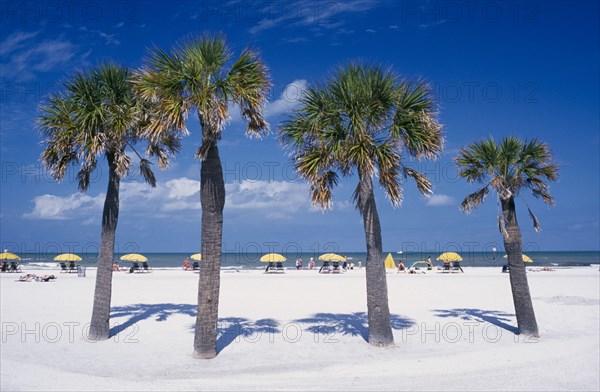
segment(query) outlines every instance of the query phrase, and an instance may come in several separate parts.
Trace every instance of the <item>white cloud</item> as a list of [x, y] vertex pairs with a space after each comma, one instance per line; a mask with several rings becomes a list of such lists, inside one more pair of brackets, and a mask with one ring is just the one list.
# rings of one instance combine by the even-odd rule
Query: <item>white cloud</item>
[[[311, 211], [307, 184], [281, 181], [247, 181], [226, 184], [226, 198], [225, 211], [233, 211], [237, 213], [259, 214], [267, 219], [277, 219], [286, 218], [300, 210]], [[184, 214], [201, 209], [199, 190], [201, 182], [183, 177], [157, 184], [155, 189], [142, 182], [122, 182], [120, 189], [120, 211], [124, 214], [161, 218], [177, 212]], [[33, 210], [23, 215], [23, 218], [49, 220], [86, 219], [95, 219], [101, 215], [105, 195], [102, 193], [95, 196], [76, 193], [68, 196], [43, 195], [35, 197]]]
[[278, 99], [272, 102], [268, 103], [265, 109], [265, 116], [274, 116], [291, 112], [293, 110], [299, 106], [300, 100], [305, 93], [308, 87], [308, 82], [302, 79], [298, 79], [288, 84]]
[[200, 192], [200, 181], [196, 180], [192, 180], [185, 177], [182, 178], [170, 180], [166, 182], [166, 186], [169, 191], [168, 197], [172, 199], [174, 198], [177, 199], [186, 198], [194, 195]]
[[301, 209], [310, 210], [310, 203], [307, 184], [302, 183], [298, 183], [282, 181], [246, 181], [239, 183], [226, 184], [226, 203], [225, 208], [239, 211], [244, 210], [263, 213], [266, 218], [278, 219], [287, 217]]
[[434, 194], [429, 197], [426, 203], [427, 206], [443, 206], [454, 205], [456, 200], [452, 197], [447, 195], [441, 194]]
[[[303, 79], [298, 79], [286, 85], [286, 86], [279, 98], [266, 104], [264, 113], [266, 118], [271, 118], [278, 115], [289, 113], [295, 109], [300, 105], [300, 100], [308, 87], [308, 82]], [[242, 120], [238, 106], [232, 104], [229, 108], [230, 118], [230, 123], [240, 123]]]
[[39, 32], [26, 33], [24, 32], [15, 32], [8, 36], [5, 40], [0, 43], [0, 55], [4, 56], [10, 53], [27, 45], [25, 42], [36, 36]]
[[76, 193], [65, 197], [46, 194], [33, 198], [34, 206], [32, 211], [23, 215], [24, 218], [32, 219], [55, 220], [60, 220], [75, 219], [85, 215], [100, 213], [104, 202], [105, 197], [103, 193], [93, 197], [80, 193]]
[[[311, 30], [315, 31], [319, 31], [323, 29], [334, 29], [341, 26], [349, 20], [351, 14], [361, 14], [366, 12], [373, 8], [378, 7], [382, 2], [375, 0], [357, 0], [345, 2], [335, 2], [322, 4], [304, 1], [299, 1], [284, 3], [284, 7], [280, 8], [271, 6], [266, 7], [262, 10], [264, 17], [248, 30], [250, 34], [257, 34], [267, 30], [279, 27], [303, 27], [310, 26]], [[293, 13], [288, 11], [293, 9]]]
[[[34, 78], [36, 72], [49, 72], [59, 70], [65, 67], [75, 56], [77, 52], [77, 47], [69, 41], [57, 40], [48, 40], [37, 43], [30, 40], [36, 35], [32, 33], [28, 34], [23, 33], [20, 35], [13, 35], [15, 38], [10, 41], [7, 54], [4, 59], [8, 58], [8, 62], [2, 62], [3, 77], [15, 78], [19, 81], [26, 81]], [[84, 59], [87, 55], [80, 56]], [[4, 47], [2, 51], [7, 51]], [[3, 42], [9, 41], [9, 38]]]

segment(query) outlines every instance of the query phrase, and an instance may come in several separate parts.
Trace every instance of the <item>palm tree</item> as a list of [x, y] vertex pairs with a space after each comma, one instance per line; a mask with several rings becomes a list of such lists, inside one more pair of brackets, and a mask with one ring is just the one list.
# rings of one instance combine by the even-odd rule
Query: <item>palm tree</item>
[[256, 51], [244, 49], [235, 61], [231, 61], [233, 55], [222, 36], [205, 36], [199, 39], [193, 39], [175, 47], [168, 53], [158, 49], [152, 50], [145, 66], [140, 69], [134, 81], [139, 95], [156, 103], [160, 118], [165, 121], [153, 124], [146, 133], [151, 139], [162, 136], [165, 125], [182, 130], [186, 129], [185, 121], [192, 110], [197, 112], [202, 134], [201, 143], [196, 155], [201, 161], [202, 257], [198, 293], [198, 311], [195, 330], [194, 351], [195, 356], [208, 359], [217, 356], [216, 348], [223, 216], [225, 192], [221, 161], [217, 144], [228, 119], [230, 105], [235, 104], [240, 108], [242, 117], [247, 123], [246, 132], [249, 137], [259, 137], [268, 131], [268, 125], [263, 115], [263, 111], [270, 85], [267, 69]]
[[[152, 111], [149, 102], [136, 101], [129, 78], [130, 73], [126, 68], [106, 63], [86, 72], [80, 71], [64, 84], [62, 92], [49, 95], [48, 103], [40, 108], [43, 113], [37, 120], [46, 144], [41, 159], [53, 177], [61, 182], [69, 166], [81, 163], [77, 176], [79, 191], [86, 192], [89, 186], [91, 175], [97, 166], [99, 158], [103, 155], [108, 163], [108, 184], [102, 218], [102, 230], [93, 308], [90, 329], [88, 334], [90, 339], [99, 340], [108, 339], [112, 281], [112, 267], [119, 210], [119, 188], [121, 178], [129, 172], [132, 159], [126, 154], [129, 147], [140, 159], [139, 168], [144, 180], [154, 187], [156, 181], [148, 159], [143, 158], [134, 148], [134, 144], [140, 140], [140, 130], [149, 123]], [[146, 153], [149, 157], [157, 155], [160, 169], [168, 166], [168, 154], [173, 155], [179, 149], [180, 139], [173, 131], [164, 132], [162, 139], [149, 142]]]
[[360, 180], [354, 194], [354, 202], [363, 219], [367, 251], [366, 274], [369, 333], [368, 340], [371, 345], [384, 346], [394, 344], [390, 323], [386, 278], [382, 252], [381, 228], [376, 206], [372, 178], [377, 175], [381, 187], [394, 206], [400, 205], [402, 198], [401, 178], [410, 177], [414, 179], [420, 192], [427, 195], [432, 192], [432, 184], [426, 176], [407, 166], [400, 160], [404, 153], [415, 158], [434, 158], [439, 155], [443, 147], [442, 128], [436, 120], [435, 104], [429, 87], [423, 82], [413, 83], [399, 78], [393, 71], [374, 66], [357, 63], [348, 65], [341, 69], [325, 83], [314, 88], [309, 88], [301, 100], [301, 106], [280, 129], [281, 142], [292, 150], [292, 156], [298, 174], [308, 181], [311, 187], [312, 203], [325, 209], [332, 206], [332, 190], [337, 183], [339, 175], [351, 176], [355, 169]]
[[[552, 156], [547, 145], [539, 140], [523, 141], [515, 137], [506, 137], [497, 145], [493, 138], [475, 143], [461, 150], [455, 160], [459, 170], [459, 175], [471, 183], [476, 182], [484, 184], [483, 188], [467, 196], [461, 204], [461, 209], [468, 213], [481, 204], [491, 190], [496, 192], [501, 205], [502, 214], [498, 216], [498, 225], [503, 236], [504, 244], [508, 257], [510, 280], [519, 333], [530, 336], [538, 337], [538, 328], [532, 303], [524, 264], [522, 258], [522, 238], [516, 216], [515, 199], [523, 189], [529, 189], [534, 197], [539, 198], [550, 205], [554, 205], [554, 199], [550, 196], [547, 181], [555, 181], [558, 177], [558, 168], [556, 164], [551, 163]], [[529, 213], [537, 232], [541, 229], [538, 220], [528, 206]]]

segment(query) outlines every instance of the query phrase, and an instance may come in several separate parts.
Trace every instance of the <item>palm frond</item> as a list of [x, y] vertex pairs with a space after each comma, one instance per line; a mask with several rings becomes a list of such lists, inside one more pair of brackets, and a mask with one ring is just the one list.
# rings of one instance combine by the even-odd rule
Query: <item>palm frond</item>
[[77, 175], [78, 181], [78, 187], [81, 192], [86, 192], [89, 187], [91, 174], [95, 170], [97, 161], [94, 159], [90, 160], [86, 160], [83, 164]]
[[433, 187], [431, 182], [427, 176], [413, 169], [407, 167], [403, 167], [403, 171], [404, 177], [411, 177], [416, 183], [418, 189], [422, 194], [427, 196], [433, 194]]
[[533, 225], [536, 232], [540, 232], [541, 230], [541, 226], [538, 219], [537, 218], [529, 207], [528, 208], [528, 212], [533, 222]]
[[156, 179], [154, 174], [152, 170], [151, 169], [151, 162], [146, 159], [142, 159], [139, 164], [140, 172], [141, 175], [148, 184], [152, 187], [156, 187]]
[[337, 185], [338, 181], [338, 177], [336, 172], [329, 171], [324, 173], [313, 181], [311, 183], [310, 191], [312, 204], [317, 206], [323, 209], [331, 209], [332, 205], [332, 188]]
[[489, 192], [489, 186], [485, 186], [479, 190], [467, 196], [462, 202], [460, 207], [463, 212], [468, 213], [479, 206], [484, 201], [487, 196]]
[[444, 143], [442, 132], [442, 128], [437, 119], [436, 103], [430, 87], [426, 83], [420, 82], [414, 85], [404, 81], [399, 87], [399, 91], [396, 112], [393, 119], [393, 123], [390, 129], [390, 137], [403, 143], [406, 147], [410, 155], [418, 159], [424, 158], [435, 159], [440, 155], [443, 149]]

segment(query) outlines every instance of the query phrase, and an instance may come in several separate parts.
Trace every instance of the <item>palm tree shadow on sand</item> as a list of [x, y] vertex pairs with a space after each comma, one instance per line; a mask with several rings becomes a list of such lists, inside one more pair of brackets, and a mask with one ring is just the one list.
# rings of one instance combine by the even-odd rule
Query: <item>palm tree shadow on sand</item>
[[[111, 337], [117, 335], [140, 321], [153, 318], [158, 322], [166, 321], [170, 315], [185, 315], [196, 318], [196, 313], [197, 305], [186, 304], [162, 303], [160, 304], [137, 304], [112, 308], [111, 316], [111, 320], [128, 317], [125, 321], [111, 328], [110, 333]], [[274, 334], [279, 332], [278, 327], [279, 323], [272, 319], [262, 319], [253, 321], [246, 318], [234, 317], [218, 318], [217, 352], [221, 352], [227, 346], [241, 337], [250, 337], [254, 335], [264, 334]], [[191, 325], [190, 329], [193, 333], [195, 330], [195, 325]]]
[[[364, 340], [368, 342], [368, 317], [365, 311], [345, 314], [323, 313], [318, 313], [309, 318], [295, 320], [295, 322], [302, 324], [309, 324], [305, 329], [315, 334], [322, 334], [329, 335], [339, 333], [352, 336], [361, 336]], [[394, 314], [391, 314], [391, 328], [397, 330], [407, 329], [416, 323], [411, 319]]]
[[162, 322], [166, 320], [169, 316], [178, 314], [192, 317], [196, 317], [196, 305], [188, 304], [161, 303], [159, 304], [135, 304], [126, 306], [114, 307], [111, 310], [111, 320], [115, 320], [124, 317], [130, 317], [123, 322], [110, 328], [110, 336], [114, 336], [130, 327], [140, 321], [154, 317], [156, 321]]
[[468, 321], [486, 322], [515, 334], [519, 333], [518, 328], [507, 323], [514, 320], [515, 315], [501, 311], [476, 309], [470, 308], [456, 308], [458, 309], [440, 310], [440, 309], [432, 311], [437, 313], [435, 316], [445, 318], [453, 317]]
[[[218, 329], [216, 347], [217, 345], [217, 353], [219, 353], [233, 342], [239, 342], [240, 338], [246, 338], [250, 341], [255, 341], [261, 338], [262, 334], [272, 335], [281, 331], [278, 329], [279, 323], [273, 319], [261, 319], [254, 321], [245, 318], [235, 317], [229, 317], [227, 318], [219, 318], [218, 323]], [[193, 331], [194, 327], [191, 328]]]

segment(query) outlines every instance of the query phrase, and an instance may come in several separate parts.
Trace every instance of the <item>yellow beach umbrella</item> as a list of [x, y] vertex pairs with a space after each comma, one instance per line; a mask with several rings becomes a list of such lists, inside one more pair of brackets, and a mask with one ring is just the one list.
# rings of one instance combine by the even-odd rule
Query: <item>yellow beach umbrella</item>
[[324, 261], [341, 262], [346, 261], [346, 258], [343, 256], [333, 253], [327, 253], [319, 256], [319, 260]]
[[[530, 257], [524, 254], [522, 254], [522, 258], [523, 262], [528, 263], [532, 263], [533, 261]], [[504, 255], [503, 258], [507, 259], [508, 257], [508, 255]]]
[[387, 269], [395, 269], [397, 268], [392, 256], [389, 252], [384, 262], [386, 270]]
[[286, 261], [286, 259], [283, 255], [276, 253], [270, 253], [262, 256], [260, 259], [261, 262], [282, 262]]
[[148, 262], [148, 259], [144, 256], [140, 254], [132, 253], [131, 254], [127, 254], [120, 257], [120, 260], [124, 261], [137, 262]]
[[2, 252], [4, 253], [0, 253], [0, 260], [21, 260], [21, 259], [18, 255], [8, 252]]
[[197, 253], [192, 255], [189, 257], [193, 260], [200, 261], [202, 260], [202, 256], [201, 253]]
[[81, 261], [82, 259], [81, 257], [75, 254], [67, 253], [62, 254], [58, 255], [52, 260], [57, 261], [73, 261], [73, 262], [77, 261]]
[[463, 260], [461, 256], [457, 253], [453, 252], [445, 252], [440, 255], [440, 256], [435, 259], [439, 261], [450, 262], [457, 261], [461, 261]]

